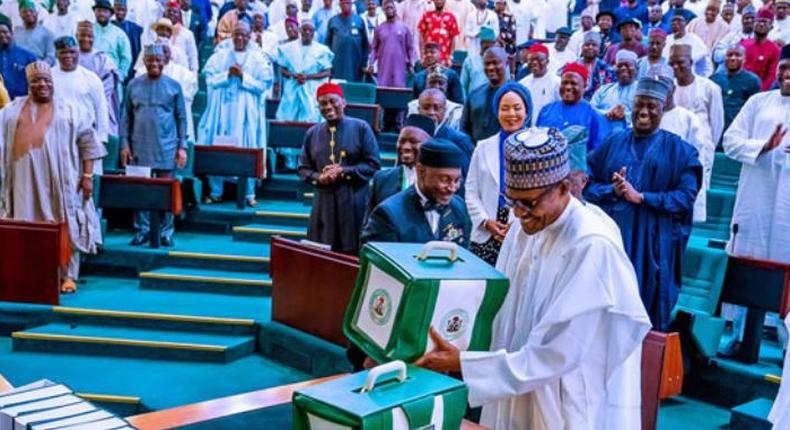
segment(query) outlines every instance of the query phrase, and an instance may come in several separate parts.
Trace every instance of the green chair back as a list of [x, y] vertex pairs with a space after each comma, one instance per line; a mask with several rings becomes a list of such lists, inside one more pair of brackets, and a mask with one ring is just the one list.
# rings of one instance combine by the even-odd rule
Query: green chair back
[[372, 104], [376, 104], [376, 85], [368, 83], [344, 82], [339, 84], [343, 90], [344, 96], [348, 103]]

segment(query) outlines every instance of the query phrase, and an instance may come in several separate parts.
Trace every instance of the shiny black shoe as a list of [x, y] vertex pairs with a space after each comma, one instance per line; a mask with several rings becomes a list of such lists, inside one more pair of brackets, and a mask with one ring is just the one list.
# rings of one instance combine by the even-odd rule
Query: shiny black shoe
[[130, 245], [135, 246], [140, 246], [148, 242], [149, 238], [147, 234], [146, 235], [140, 234], [136, 234], [133, 238], [130, 243]]
[[165, 247], [172, 248], [174, 245], [174, 240], [171, 236], [171, 238], [166, 237], [162, 237], [160, 240], [161, 245]]

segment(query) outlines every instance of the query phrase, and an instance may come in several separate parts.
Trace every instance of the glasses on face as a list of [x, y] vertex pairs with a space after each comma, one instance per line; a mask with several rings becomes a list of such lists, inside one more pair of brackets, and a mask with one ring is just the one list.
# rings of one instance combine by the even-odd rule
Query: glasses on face
[[513, 199], [504, 194], [501, 194], [505, 201], [506, 205], [512, 209], [518, 209], [522, 211], [532, 211], [545, 200], [545, 198], [559, 185], [557, 184], [551, 186], [544, 191], [537, 197], [534, 199]]

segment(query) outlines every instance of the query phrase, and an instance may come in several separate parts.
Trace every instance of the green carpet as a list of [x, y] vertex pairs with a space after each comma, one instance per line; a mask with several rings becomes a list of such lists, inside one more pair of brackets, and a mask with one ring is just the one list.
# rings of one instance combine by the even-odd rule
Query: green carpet
[[0, 371], [13, 385], [20, 385], [44, 378], [64, 383], [79, 392], [84, 392], [141, 397], [143, 405], [148, 409], [155, 410], [296, 382], [310, 378], [310, 376], [257, 355], [248, 356], [233, 362], [220, 364], [195, 362], [158, 361], [146, 359], [120, 358], [96, 356], [18, 352], [12, 350], [9, 338], [0, 338]]
[[138, 290], [138, 280], [121, 278], [91, 276], [83, 278], [86, 284], [80, 284], [78, 294], [61, 296], [61, 306], [113, 310], [177, 314], [232, 318], [247, 318], [262, 322], [270, 320], [271, 312], [271, 298], [262, 296], [245, 296], [190, 292], [151, 290]]
[[657, 428], [659, 430], [712, 430], [727, 429], [730, 417], [729, 410], [683, 397], [676, 397], [662, 401], [659, 413]]

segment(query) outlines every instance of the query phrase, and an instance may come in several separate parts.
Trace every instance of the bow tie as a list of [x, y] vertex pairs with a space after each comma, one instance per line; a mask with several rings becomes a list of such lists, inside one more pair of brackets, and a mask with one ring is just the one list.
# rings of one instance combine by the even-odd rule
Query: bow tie
[[430, 201], [425, 201], [422, 205], [424, 211], [435, 211], [440, 214], [446, 210], [447, 206], [447, 205], [438, 204], [438, 203]]

